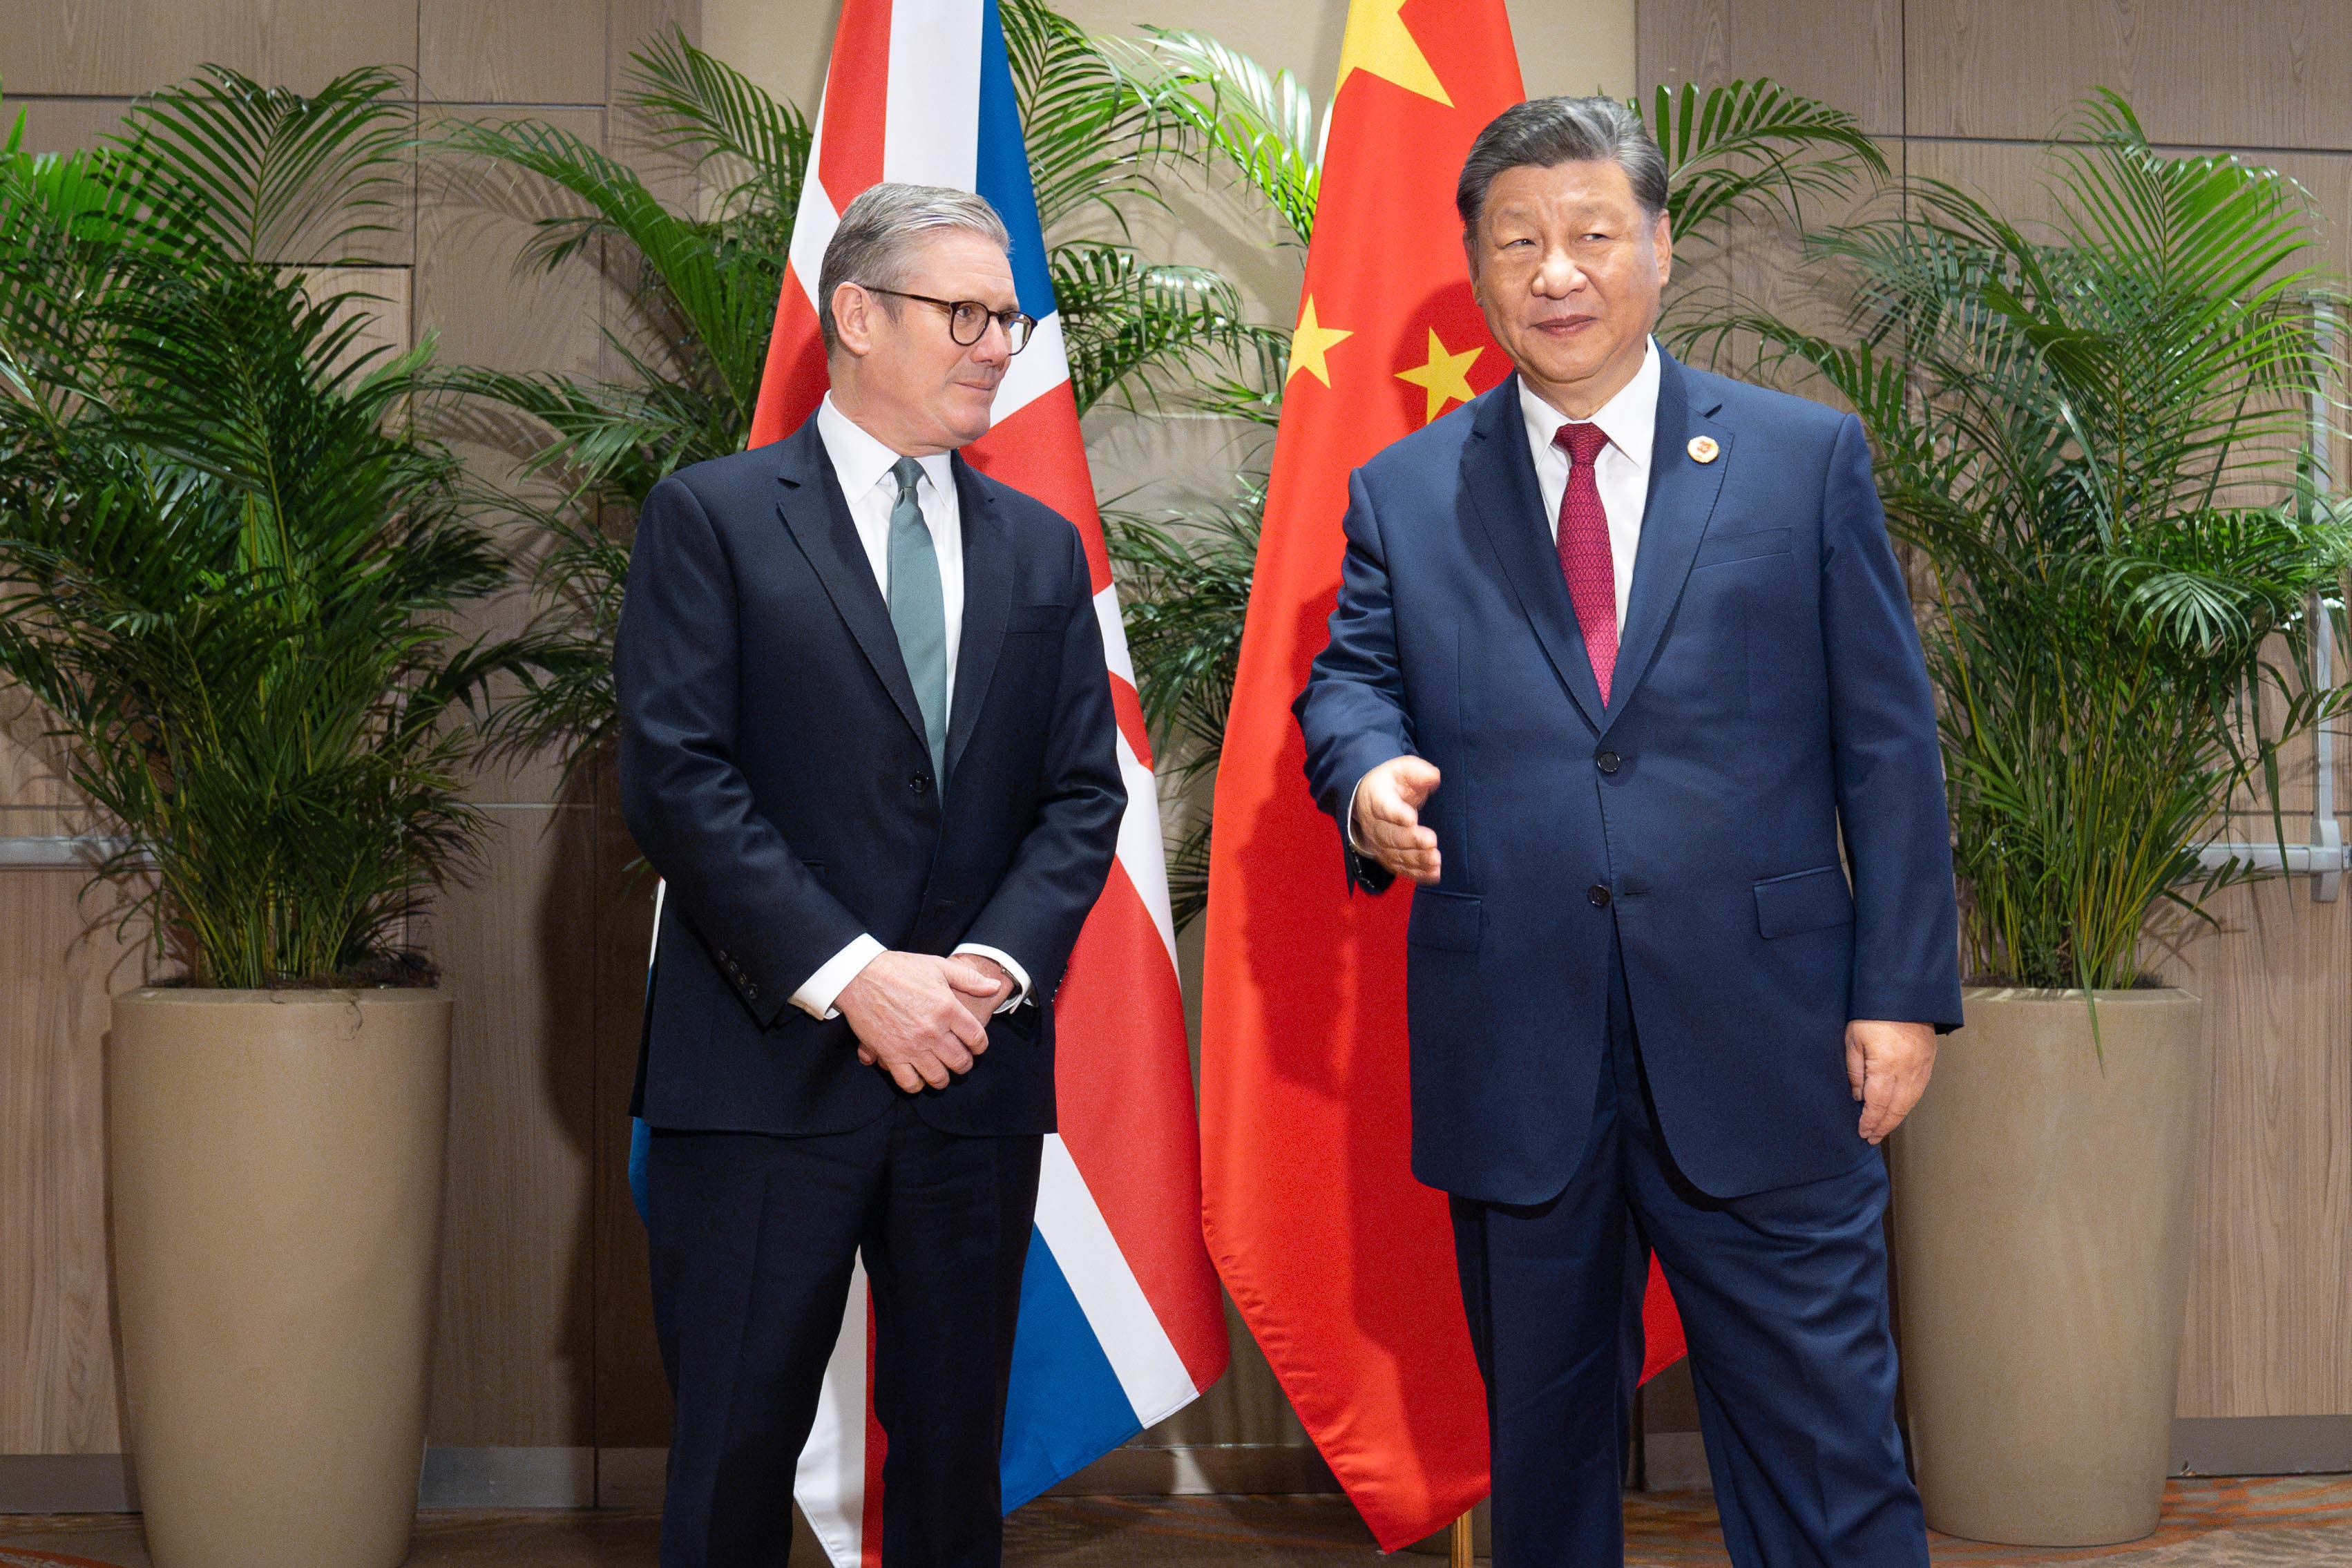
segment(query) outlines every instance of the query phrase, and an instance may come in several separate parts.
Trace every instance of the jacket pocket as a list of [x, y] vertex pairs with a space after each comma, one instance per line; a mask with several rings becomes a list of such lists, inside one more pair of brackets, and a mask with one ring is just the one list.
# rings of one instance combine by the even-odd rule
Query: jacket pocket
[[1008, 635], [1060, 632], [1066, 624], [1069, 613], [1067, 606], [1058, 604], [1017, 604], [1012, 606], [1007, 626]]
[[1780, 528], [1709, 538], [1703, 542], [1694, 560], [1694, 569], [1789, 552], [1792, 543], [1792, 529]]
[[1460, 952], [1476, 952], [1480, 946], [1483, 921], [1483, 900], [1477, 897], [1416, 888], [1413, 891], [1406, 941], [1411, 944]]
[[1852, 895], [1842, 867], [1831, 866], [1759, 881], [1754, 885], [1759, 931], [1764, 938], [1770, 939], [1851, 922], [1853, 916]]

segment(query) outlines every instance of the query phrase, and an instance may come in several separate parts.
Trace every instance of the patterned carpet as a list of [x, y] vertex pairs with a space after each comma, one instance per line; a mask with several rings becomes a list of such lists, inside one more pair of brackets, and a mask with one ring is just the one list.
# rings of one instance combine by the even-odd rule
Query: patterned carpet
[[[1006, 1562], [1014, 1568], [1369, 1568], [1384, 1561], [1341, 1499], [1317, 1497], [1048, 1498], [1022, 1510], [1008, 1521]], [[2352, 1566], [2352, 1477], [2174, 1482], [2159, 1532], [2130, 1546], [2038, 1552], [1937, 1537], [1930, 1552], [1937, 1568], [2031, 1568], [2034, 1565], [2095, 1563], [2105, 1568], [2267, 1568], [2283, 1564]], [[648, 1513], [450, 1512], [421, 1515], [411, 1568], [645, 1568], [654, 1563], [657, 1523]], [[133, 1519], [110, 1516], [49, 1520], [0, 1517], [0, 1568], [150, 1568]], [[1628, 1568], [1720, 1568], [1727, 1563], [1711, 1501], [1704, 1493], [1636, 1495], [1628, 1500]], [[1391, 1568], [1436, 1567], [1444, 1559], [1407, 1555], [1385, 1560]]]

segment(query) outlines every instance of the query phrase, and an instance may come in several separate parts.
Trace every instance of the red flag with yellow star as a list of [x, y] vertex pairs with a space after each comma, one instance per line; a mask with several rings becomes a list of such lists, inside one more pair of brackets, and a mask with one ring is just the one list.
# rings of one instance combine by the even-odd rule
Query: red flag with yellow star
[[[1215, 792], [1202, 1037], [1203, 1229], [1213, 1262], [1309, 1433], [1384, 1549], [1394, 1550], [1444, 1527], [1488, 1490], [1486, 1405], [1460, 1300], [1445, 1197], [1412, 1178], [1405, 1000], [1406, 893], [1349, 898], [1335, 827], [1311, 803], [1291, 703], [1305, 683], [1338, 594], [1349, 474], [1384, 447], [1497, 384], [1510, 369], [1473, 300], [1453, 193], [1475, 135], [1523, 93], [1504, 0], [1352, 0], [1251, 598]], [[1651, 1371], [1681, 1354], [1680, 1327], [1654, 1274], [1648, 1319]]]

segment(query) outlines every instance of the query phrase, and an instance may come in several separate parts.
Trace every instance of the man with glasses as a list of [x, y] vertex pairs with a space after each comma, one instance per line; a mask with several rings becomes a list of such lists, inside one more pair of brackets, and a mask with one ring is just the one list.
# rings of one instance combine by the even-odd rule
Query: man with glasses
[[649, 1230], [657, 1333], [677, 1405], [660, 1547], [664, 1568], [783, 1564], [790, 1551], [793, 1483], [861, 1252], [876, 1307], [875, 1406], [887, 1437], [881, 1559], [893, 1568], [995, 1565], [1001, 1559], [1000, 1435], [1044, 1134], [1055, 1127], [1052, 998], [1082, 923], [1106, 880], [1125, 800], [1089, 570], [1075, 527], [1045, 506], [972, 470], [956, 452], [989, 430], [996, 388], [1035, 323], [1019, 310], [1003, 223], [982, 197], [954, 190], [885, 183], [852, 201], [824, 252], [817, 294], [831, 388], [816, 414], [782, 442], [680, 470], [650, 492], [638, 525], [616, 649], [622, 804], [635, 842], [667, 884], [639, 1075], [636, 1109], [651, 1126]]

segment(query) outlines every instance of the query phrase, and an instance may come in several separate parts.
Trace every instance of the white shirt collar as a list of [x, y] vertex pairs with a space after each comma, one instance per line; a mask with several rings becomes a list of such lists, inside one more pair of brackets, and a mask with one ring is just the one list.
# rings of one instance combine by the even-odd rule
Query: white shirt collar
[[[841, 411], [828, 391], [821, 402], [816, 416], [820, 435], [846, 499], [856, 500], [872, 489], [887, 477], [901, 455], [883, 443]], [[916, 458], [936, 493], [945, 495], [953, 477], [950, 454], [941, 453]]]
[[[1612, 445], [1641, 468], [1647, 470], [1654, 442], [1656, 414], [1662, 371], [1659, 349], [1654, 337], [1646, 344], [1643, 358], [1633, 378], [1593, 415], [1590, 422], [1599, 425]], [[1567, 416], [1535, 392], [1523, 376], [1518, 382], [1519, 400], [1530, 441], [1538, 451], [1552, 446], [1560, 427], [1570, 422]]]

